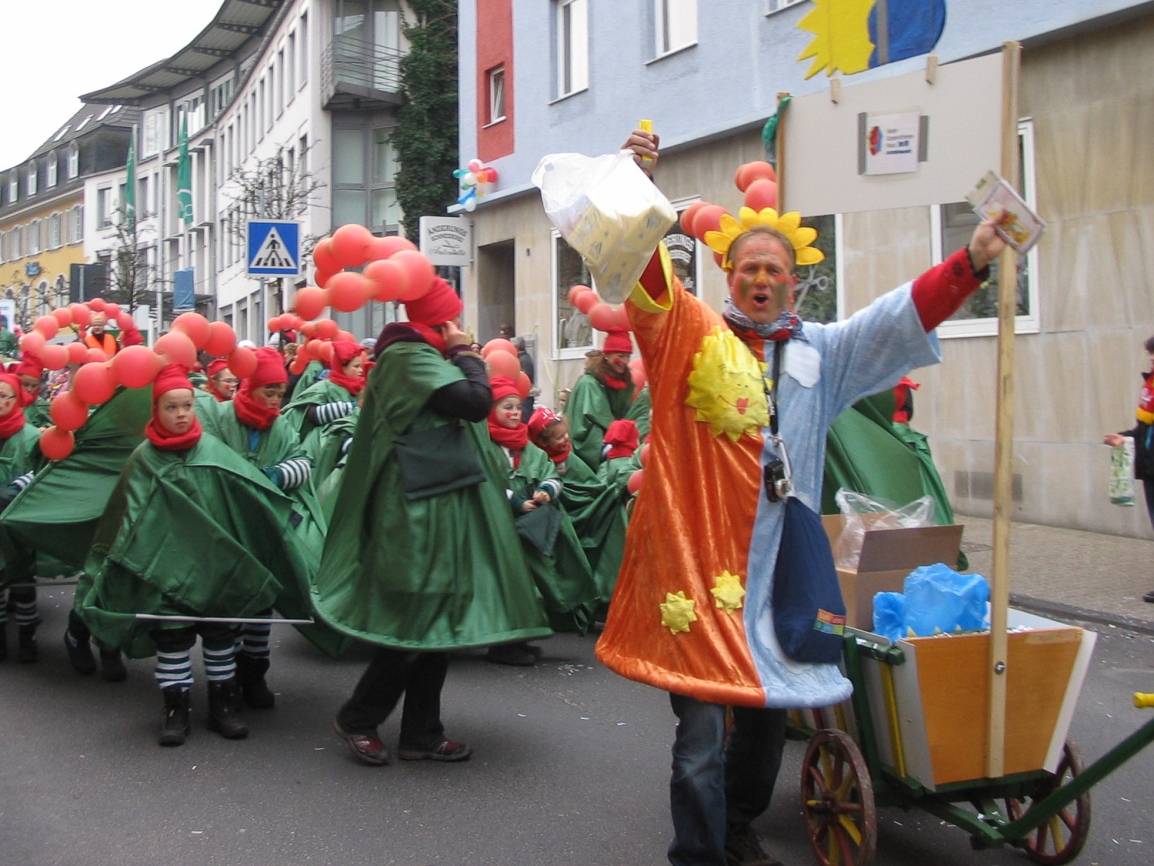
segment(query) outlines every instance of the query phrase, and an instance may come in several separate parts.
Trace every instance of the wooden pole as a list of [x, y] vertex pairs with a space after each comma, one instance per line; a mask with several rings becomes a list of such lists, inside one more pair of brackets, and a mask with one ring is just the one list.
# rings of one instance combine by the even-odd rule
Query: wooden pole
[[777, 210], [780, 214], [785, 212], [785, 181], [784, 173], [785, 147], [785, 111], [781, 101], [791, 95], [787, 92], [777, 92], [777, 104], [778, 122], [775, 134], [775, 143], [777, 186]]
[[[998, 347], [995, 446], [993, 545], [991, 599], [991, 615], [989, 712], [987, 732], [986, 776], [993, 779], [1004, 776], [1006, 682], [1007, 678], [1007, 627], [1010, 578], [1009, 565], [1009, 549], [1012, 500], [1013, 410], [1013, 376], [1015, 321], [1017, 301], [1017, 254], [1008, 246], [998, 261]], [[1001, 174], [1013, 187], [1018, 188], [1019, 159], [1017, 98], [1021, 48], [1020, 43], [1008, 42], [1003, 45], [1002, 125]]]

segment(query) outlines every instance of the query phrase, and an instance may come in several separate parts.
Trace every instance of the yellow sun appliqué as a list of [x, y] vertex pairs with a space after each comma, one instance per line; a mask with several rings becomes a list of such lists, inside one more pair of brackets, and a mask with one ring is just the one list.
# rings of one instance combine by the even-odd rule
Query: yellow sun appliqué
[[729, 612], [742, 608], [745, 591], [742, 585], [740, 576], [725, 570], [715, 579], [714, 585], [710, 591], [714, 597], [716, 607]]
[[689, 632], [691, 623], [698, 619], [694, 609], [697, 602], [686, 597], [683, 590], [676, 593], [667, 593], [665, 602], [660, 604], [662, 626], [668, 628], [673, 635], [681, 632]]
[[848, 75], [867, 70], [874, 46], [869, 37], [868, 20], [876, 0], [815, 0], [813, 8], [798, 22], [798, 29], [815, 34], [797, 60], [815, 59], [804, 75], [807, 80], [823, 70], [829, 75], [838, 70]]
[[755, 435], [769, 423], [768, 407], [760, 363], [731, 331], [719, 328], [703, 339], [701, 348], [694, 357], [693, 370], [688, 378], [689, 393], [685, 403], [696, 410], [696, 420], [708, 423], [714, 436], [726, 435], [735, 442], [743, 435]]
[[772, 207], [757, 211], [743, 205], [737, 218], [727, 213], [722, 215], [719, 222], [719, 230], [705, 232], [704, 240], [711, 249], [723, 257], [722, 267], [727, 271], [733, 269], [728, 253], [733, 242], [748, 230], [760, 226], [775, 230], [789, 239], [794, 251], [796, 265], [814, 265], [824, 260], [824, 254], [817, 248], [810, 246], [817, 238], [816, 229], [800, 225], [801, 215], [797, 212], [790, 212], [779, 215]]

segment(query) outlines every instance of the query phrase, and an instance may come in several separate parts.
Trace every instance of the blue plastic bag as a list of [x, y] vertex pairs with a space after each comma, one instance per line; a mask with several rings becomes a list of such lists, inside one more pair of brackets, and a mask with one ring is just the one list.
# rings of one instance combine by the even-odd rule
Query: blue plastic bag
[[873, 632], [895, 642], [906, 635], [905, 622], [906, 602], [905, 597], [902, 593], [894, 592], [880, 592], [875, 594], [873, 602]]
[[905, 578], [905, 635], [911, 631], [918, 636], [928, 636], [940, 633], [971, 632], [989, 628], [988, 605], [990, 593], [988, 581], [980, 574], [961, 574], [940, 563], [920, 567]]

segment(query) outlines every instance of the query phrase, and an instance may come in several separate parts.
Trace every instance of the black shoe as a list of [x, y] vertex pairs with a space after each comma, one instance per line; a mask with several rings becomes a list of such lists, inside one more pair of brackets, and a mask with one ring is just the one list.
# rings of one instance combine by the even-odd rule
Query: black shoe
[[401, 745], [398, 749], [398, 757], [402, 760], [410, 761], [421, 760], [431, 760], [443, 762], [458, 762], [466, 760], [471, 756], [471, 748], [465, 744], [442, 737], [438, 742], [426, 748], [412, 748]]
[[189, 720], [190, 708], [190, 692], [188, 688], [170, 687], [161, 690], [164, 702], [164, 708], [158, 742], [162, 746], [179, 746], [184, 744], [191, 731]]
[[1146, 593], [1143, 597], [1143, 601], [1149, 603], [1154, 603], [1154, 590]]
[[492, 663], [513, 666], [522, 666], [527, 667], [536, 665], [538, 654], [533, 652], [533, 648], [526, 642], [513, 643], [490, 646], [486, 654], [486, 660]]
[[8, 652], [7, 645], [7, 636], [6, 623], [0, 622], [0, 662], [1, 662], [7, 659]]
[[269, 658], [259, 658], [240, 653], [236, 657], [237, 677], [243, 696], [244, 702], [248, 707], [258, 709], [268, 709], [275, 706], [275, 694], [268, 688], [265, 677], [270, 665]]
[[29, 626], [19, 626], [18, 633], [17, 660], [22, 663], [31, 663], [38, 661], [38, 648], [35, 635], [36, 629], [35, 625]]
[[371, 733], [359, 733], [346, 730], [341, 726], [340, 722], [334, 720], [333, 725], [334, 731], [355, 757], [363, 763], [375, 766], [381, 766], [389, 763], [390, 757], [387, 747], [383, 744], [375, 732]]
[[101, 678], [108, 682], [121, 682], [127, 679], [127, 670], [119, 649], [107, 649], [100, 646], [99, 651]]
[[209, 681], [208, 686], [209, 710], [207, 725], [209, 729], [217, 732], [227, 739], [240, 739], [248, 736], [249, 728], [239, 714], [240, 694], [235, 677], [224, 681]]
[[749, 825], [741, 828], [730, 827], [727, 832], [725, 851], [726, 862], [727, 866], [782, 866], [782, 862], [765, 848], [756, 832]]
[[71, 629], [66, 629], [64, 640], [69, 661], [76, 672], [82, 675], [92, 675], [96, 670], [96, 662], [88, 638], [79, 639], [73, 633]]

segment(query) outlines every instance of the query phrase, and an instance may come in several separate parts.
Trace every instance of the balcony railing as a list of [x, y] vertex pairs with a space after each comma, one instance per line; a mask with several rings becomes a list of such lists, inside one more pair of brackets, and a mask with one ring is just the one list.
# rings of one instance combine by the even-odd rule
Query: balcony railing
[[322, 54], [322, 96], [325, 109], [358, 106], [368, 108], [399, 104], [402, 100], [400, 62], [404, 54], [399, 50], [383, 47], [367, 41], [345, 35], [339, 35], [332, 40]]

